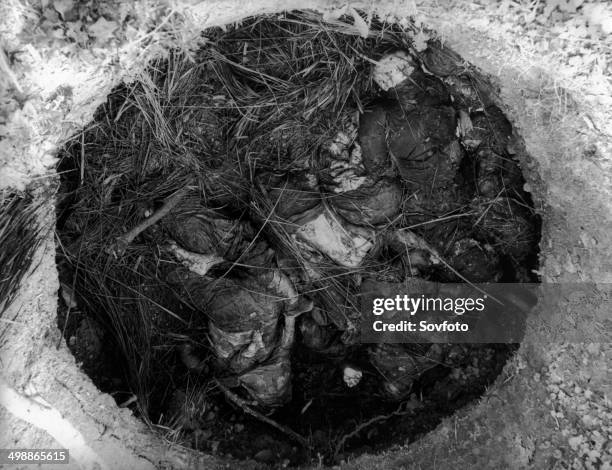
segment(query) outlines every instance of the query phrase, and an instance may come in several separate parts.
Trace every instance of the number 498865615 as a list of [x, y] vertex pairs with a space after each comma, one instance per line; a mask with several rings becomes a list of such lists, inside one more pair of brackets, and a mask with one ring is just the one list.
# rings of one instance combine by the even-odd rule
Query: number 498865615
[[69, 463], [69, 451], [66, 449], [0, 449], [0, 464], [35, 463], [58, 464]]

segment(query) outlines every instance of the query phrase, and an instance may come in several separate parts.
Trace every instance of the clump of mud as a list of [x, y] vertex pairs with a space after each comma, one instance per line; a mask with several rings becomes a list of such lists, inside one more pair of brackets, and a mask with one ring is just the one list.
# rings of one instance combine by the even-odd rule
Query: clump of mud
[[71, 350], [100, 389], [113, 395], [121, 406], [129, 407], [172, 440], [209, 452], [268, 462], [298, 463], [314, 459], [337, 460], [351, 452], [369, 451], [414, 439], [435, 426], [440, 419], [479, 396], [500, 372], [514, 345], [393, 344], [371, 345], [359, 341], [359, 295], [362, 283], [451, 282], [533, 282], [540, 228], [516, 158], [521, 143], [495, 102], [489, 82], [452, 52], [433, 40], [422, 51], [414, 48], [411, 29], [374, 20], [367, 38], [355, 36], [351, 18], [326, 21], [311, 13], [255, 17], [231, 28], [206, 30], [207, 46], [190, 57], [178, 53], [156, 63], [136, 82], [115, 88], [90, 125], [61, 152], [57, 258], [62, 283], [59, 324]]

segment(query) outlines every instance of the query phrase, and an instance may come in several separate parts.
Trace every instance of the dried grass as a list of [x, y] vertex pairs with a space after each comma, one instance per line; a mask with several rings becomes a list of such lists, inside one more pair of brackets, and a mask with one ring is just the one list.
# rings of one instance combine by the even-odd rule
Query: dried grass
[[[371, 64], [389, 50], [409, 46], [409, 36], [399, 27], [373, 21], [368, 39], [353, 35], [354, 29], [344, 21], [324, 22], [318, 15], [306, 12], [251, 18], [224, 31], [217, 29], [205, 31], [206, 47], [190, 57], [178, 51], [165, 60], [155, 61], [134, 84], [117, 87], [97, 114], [93, 123], [65, 147], [59, 169], [65, 175], [58, 227], [64, 257], [73, 273], [76, 294], [88, 313], [97, 317], [108, 328], [120, 354], [127, 384], [136, 397], [140, 414], [147, 419], [158, 404], [153, 397], [166, 387], [176, 359], [169, 353], [186, 331], [202, 327], [203, 318], [193, 321], [188, 309], [178, 312], [163, 301], [174, 296], [172, 288], [163, 281], [173, 263], [160, 248], [164, 238], [158, 226], [147, 230], [131, 244], [119, 259], [109, 249], [115, 239], [143, 219], [143, 208], [150, 209], [177, 190], [191, 183], [203, 204], [218, 204], [218, 209], [267, 220], [260, 230], [301, 267], [306, 263], [298, 246], [285, 229], [287, 222], [278, 219], [264, 194], [255, 186], [254, 175], [260, 169], [286, 170], [298, 160], [316, 166], [318, 149], [339, 130], [342, 115], [364, 108], [364, 97], [372, 93]], [[356, 275], [381, 267], [365, 265], [354, 272], [339, 272], [331, 260], [315, 267], [322, 279], [307, 288], [333, 303], [344, 298], [347, 324], [358, 311], [351, 285]], [[233, 198], [232, 204], [220, 203], [220, 194]]]
[[[21, 281], [31, 268], [34, 253], [43, 239], [36, 215], [41, 204], [33, 202], [33, 197], [26, 193], [22, 194], [6, 192], [0, 192], [0, 322], [11, 322], [9, 318], [3, 318], [4, 313], [15, 298]], [[5, 329], [1, 327], [0, 332]]]

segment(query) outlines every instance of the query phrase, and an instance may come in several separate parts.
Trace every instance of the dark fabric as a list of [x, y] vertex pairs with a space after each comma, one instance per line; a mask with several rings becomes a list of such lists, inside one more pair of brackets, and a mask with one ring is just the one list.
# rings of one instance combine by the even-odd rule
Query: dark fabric
[[238, 282], [224, 278], [215, 280], [208, 284], [208, 288], [205, 296], [208, 301], [207, 312], [212, 322], [221, 329], [230, 332], [235, 332], [258, 329], [266, 329], [270, 324], [275, 325], [282, 310], [282, 303], [273, 297], [272, 293], [268, 291], [260, 280], [247, 278]]
[[168, 276], [169, 282], [178, 286], [192, 304], [199, 310], [206, 314], [218, 328], [228, 332], [238, 332], [259, 329], [270, 330], [269, 325], [276, 324], [283, 307], [283, 303], [277, 300], [272, 293], [268, 290], [264, 279], [249, 276], [239, 279], [232, 279], [228, 277], [217, 279], [197, 275], [184, 268], [179, 268]]
[[499, 265], [499, 258], [493, 249], [486, 244], [481, 244], [472, 239], [466, 238], [453, 243], [452, 252], [448, 263], [468, 281], [476, 283], [493, 282], [497, 281], [501, 271]]
[[490, 91], [485, 84], [487, 80], [476, 70], [468, 66], [460, 56], [447, 47], [442, 45], [439, 41], [429, 41], [429, 46], [420, 55], [424, 67], [431, 73], [443, 78], [445, 85], [454, 98], [454, 106], [459, 109], [463, 108], [470, 113], [481, 108], [493, 104]]
[[[395, 231], [384, 235], [381, 241], [385, 246], [386, 250], [396, 258], [403, 260], [404, 266], [419, 269], [431, 267], [432, 263], [432, 248], [422, 239], [411, 232], [407, 231]], [[411, 273], [405, 273], [406, 276]]]
[[325, 350], [328, 348], [333, 337], [333, 333], [332, 329], [326, 326], [318, 324], [313, 318], [312, 315], [308, 314], [301, 317], [299, 325], [300, 339], [303, 344], [310, 349], [320, 352]]
[[388, 112], [389, 132], [389, 152], [396, 165], [401, 176], [412, 188], [425, 190], [430, 189], [433, 185], [442, 186], [446, 185], [454, 179], [457, 163], [451, 160], [456, 157], [456, 146], [451, 145], [455, 138], [456, 123], [455, 112], [451, 107], [423, 107], [404, 113], [399, 106], [395, 106]]
[[359, 142], [361, 146], [363, 163], [366, 170], [370, 174], [379, 172], [389, 166], [386, 138], [386, 111], [384, 107], [379, 104], [364, 112], [360, 117], [359, 130]]
[[399, 104], [404, 112], [423, 107], [433, 107], [448, 106], [452, 105], [451, 97], [444, 83], [438, 78], [426, 73], [419, 69], [415, 69], [409, 78], [395, 87], [389, 89], [386, 93], [386, 97], [390, 102]]
[[198, 201], [188, 200], [183, 202], [162, 220], [163, 227], [181, 247], [189, 251], [202, 254], [215, 254], [227, 260], [232, 261], [239, 257], [247, 248], [255, 236], [255, 232], [249, 223], [238, 220], [234, 220], [223, 217], [216, 212], [201, 205]]
[[427, 70], [435, 75], [442, 77], [447, 77], [453, 75], [460, 75], [468, 71], [464, 66], [465, 61], [456, 53], [449, 48], [443, 45], [440, 41], [434, 40], [429, 40], [427, 48], [420, 55], [422, 61]]
[[257, 180], [260, 185], [267, 190], [267, 198], [270, 211], [274, 210], [274, 215], [278, 218], [284, 220], [289, 220], [311, 209], [320, 204], [321, 200], [317, 184], [317, 180], [314, 174], [310, 172], [303, 171], [284, 174], [274, 173], [265, 173], [258, 175]]
[[291, 375], [291, 365], [289, 356], [286, 354], [279, 354], [271, 358], [264, 364], [260, 365], [255, 368], [240, 375], [239, 380], [241, 384], [259, 404], [268, 407], [275, 407], [280, 406], [290, 401], [292, 392]]
[[[223, 278], [217, 279], [199, 276], [180, 268], [169, 276], [169, 281], [178, 285], [196, 307], [209, 318], [209, 336], [217, 368], [222, 371], [238, 374], [238, 380], [262, 406], [276, 406], [285, 403], [291, 397], [290, 364], [286, 349], [280, 347], [282, 323], [280, 319], [289, 304], [298, 309], [303, 303], [296, 299], [286, 301], [279, 291], [285, 289], [277, 272], [260, 273], [257, 277], [245, 276], [238, 279]], [[307, 309], [313, 308], [311, 303]]]
[[458, 109], [463, 109], [467, 112], [474, 112], [479, 109], [492, 104], [488, 93], [480, 87], [478, 80], [469, 76], [448, 76], [444, 81], [454, 100], [453, 104]]
[[521, 182], [522, 176], [519, 168], [515, 161], [509, 156], [504, 157], [488, 149], [483, 149], [478, 152], [477, 188], [479, 195], [484, 197], [493, 198], [499, 195], [515, 196], [523, 194]]
[[511, 125], [502, 112], [497, 106], [491, 105], [483, 111], [472, 113], [470, 116], [472, 122], [473, 130], [464, 137], [464, 139], [480, 142], [478, 146], [478, 150], [489, 150], [501, 155], [507, 155], [508, 146], [512, 141], [512, 129]]
[[346, 220], [354, 225], [373, 226], [388, 223], [398, 215], [401, 209], [402, 190], [398, 182], [387, 178], [383, 178], [354, 190], [329, 196], [328, 201], [335, 210], [340, 215]]

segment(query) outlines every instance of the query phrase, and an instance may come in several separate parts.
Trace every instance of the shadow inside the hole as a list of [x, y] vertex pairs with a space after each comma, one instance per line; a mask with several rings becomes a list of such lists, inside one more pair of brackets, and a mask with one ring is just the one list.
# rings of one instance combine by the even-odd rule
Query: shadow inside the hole
[[[95, 123], [65, 148], [58, 170], [63, 181], [58, 206], [58, 263], [62, 285], [59, 325], [70, 348], [99, 388], [112, 394], [118, 403], [137, 411], [144, 420], [159, 427], [170, 441], [185, 443], [204, 451], [268, 461], [287, 461], [295, 465], [322, 455], [331, 463], [346, 453], [373, 451], [412, 440], [435, 427], [443, 417], [479, 397], [495, 379], [517, 345], [468, 346], [457, 354], [459, 360], [433, 367], [418, 378], [404, 401], [407, 408], [396, 414], [399, 400], [392, 400], [380, 390], [384, 375], [369, 362], [366, 345], [354, 345], [341, 357], [330, 357], [310, 351], [298, 342], [292, 357], [293, 397], [290, 403], [274, 411], [271, 417], [306, 437], [311, 448], [306, 452], [280, 432], [242, 414], [241, 410], [227, 404], [223, 395], [211, 383], [215, 373], [212, 357], [207, 345], [208, 325], [205, 317], [164, 280], [171, 267], [159, 249], [167, 234], [154, 226], [135, 241], [117, 269], [108, 269], [116, 260], [106, 254], [108, 247], [99, 241], [110, 242], [138, 222], [140, 211], [157, 210], [168, 195], [187, 181], [195, 159], [204, 169], [229, 171], [219, 159], [197, 154], [183, 162], [175, 141], [163, 144], [164, 155], [153, 155], [149, 148], [170, 137], [147, 115], [138, 122], [138, 100], [148, 95], [132, 96], [140, 85], [130, 88], [124, 85], [114, 90], [105, 106], [96, 114]], [[510, 255], [499, 256], [500, 282], [534, 281], [541, 221], [533, 215], [534, 244], [520, 263]], [[221, 198], [211, 198], [211, 205], [226, 217], [246, 219], [253, 187], [246, 188], [246, 196], [230, 187]], [[462, 162], [458, 178], [465, 194], [479, 196], [479, 159], [470, 153]], [[441, 239], [439, 250], [455, 231], [471, 229], [469, 220], [421, 227], [414, 231], [421, 236]], [[233, 74], [224, 67], [221, 79], [209, 78], [209, 70], [198, 70], [198, 79], [211, 79], [211, 94], [239, 80], [255, 80], [240, 67]], [[256, 121], [232, 110], [219, 112], [232, 123], [219, 122], [227, 139], [231, 132], [242, 132]], [[196, 374], [180, 360], [179, 346], [190, 340], [205, 359]], [[347, 390], [340, 371], [346, 361], [360, 368], [364, 375], [359, 387]], [[373, 40], [371, 51], [373, 58], [402, 45], [392, 27], [389, 42]], [[456, 282], [456, 276], [440, 268], [425, 272], [429, 281]], [[171, 60], [157, 65], [153, 76], [163, 84], [176, 65]], [[379, 98], [370, 88], [371, 96], [344, 97], [354, 110]], [[511, 194], [532, 209], [531, 197], [522, 190], [522, 179]], [[168, 98], [165, 110], [180, 106], [186, 111], [198, 106]], [[237, 27], [229, 37], [233, 42], [247, 33]], [[481, 244], [500, 242], [484, 235], [474, 236]], [[230, 56], [242, 56], [247, 49], [243, 45]], [[125, 126], [127, 137], [114, 127], [117, 123]], [[251, 28], [261, 27], [261, 19], [254, 19]], [[186, 141], [190, 152], [202, 151]], [[95, 238], [97, 246], [81, 248]], [[77, 306], [69, 307], [70, 300], [73, 292]], [[216, 32], [213, 36], [220, 42], [224, 33]], [[113, 145], [96, 154], [109, 140]], [[224, 265], [212, 274], [228, 272]], [[115, 123], [103, 132], [99, 129], [109, 123]], [[260, 220], [256, 228], [266, 235]], [[163, 116], [178, 120], [178, 113]], [[151, 181], [143, 181], [143, 174], [150, 174]], [[100, 194], [85, 194], [92, 187]], [[165, 165], [177, 167], [166, 173]], [[126, 278], [116, 279], [123, 269]], [[103, 232], [110, 226], [117, 232]], [[107, 153], [116, 152], [123, 160]], [[369, 73], [364, 62], [362, 73]], [[136, 121], [141, 128], [130, 127]], [[237, 167], [241, 161], [229, 161]], [[99, 226], [89, 224], [95, 218]], [[505, 120], [499, 127], [510, 126]], [[237, 274], [242, 267], [232, 267]]]

